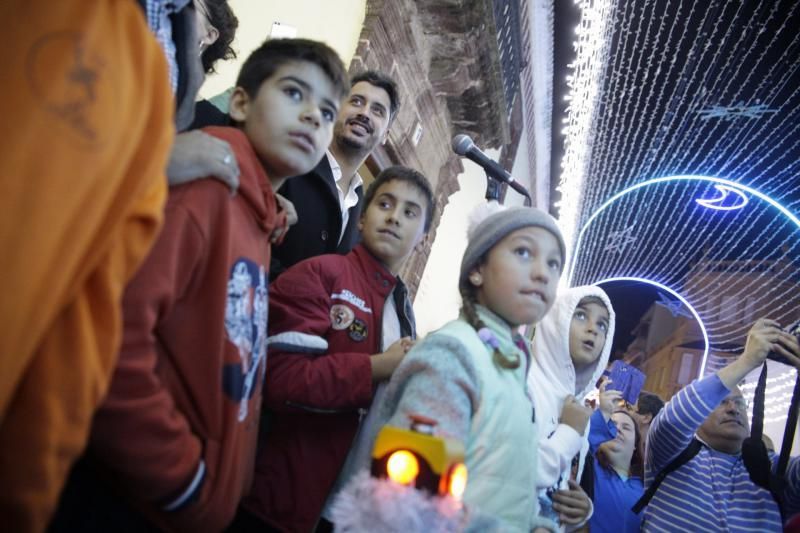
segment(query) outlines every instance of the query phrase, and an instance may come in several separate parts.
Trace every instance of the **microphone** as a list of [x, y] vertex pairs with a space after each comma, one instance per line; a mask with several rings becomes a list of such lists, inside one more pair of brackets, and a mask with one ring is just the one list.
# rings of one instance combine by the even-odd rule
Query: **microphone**
[[477, 147], [469, 136], [464, 134], [458, 134], [452, 140], [452, 149], [456, 154], [467, 158], [482, 167], [488, 176], [502, 182], [507, 184], [518, 193], [526, 197], [526, 205], [531, 205], [531, 200], [530, 195], [526, 188], [518, 183], [503, 167], [489, 157]]

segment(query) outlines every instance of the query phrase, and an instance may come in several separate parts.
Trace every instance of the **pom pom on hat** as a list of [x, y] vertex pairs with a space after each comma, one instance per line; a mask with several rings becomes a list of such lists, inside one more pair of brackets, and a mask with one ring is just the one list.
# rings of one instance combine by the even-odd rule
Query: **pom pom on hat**
[[474, 207], [467, 217], [467, 236], [468, 240], [471, 240], [477, 227], [490, 216], [507, 209], [507, 207], [494, 200], [486, 202], [483, 202]]

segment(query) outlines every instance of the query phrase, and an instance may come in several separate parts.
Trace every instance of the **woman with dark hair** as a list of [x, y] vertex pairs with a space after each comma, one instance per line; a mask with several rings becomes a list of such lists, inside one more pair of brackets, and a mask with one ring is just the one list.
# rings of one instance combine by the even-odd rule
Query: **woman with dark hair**
[[200, 44], [201, 60], [205, 73], [209, 74], [215, 72], [214, 64], [219, 60], [235, 59], [237, 55], [231, 45], [234, 39], [239, 22], [227, 0], [194, 0], [197, 7], [199, 32], [201, 36]]
[[[219, 61], [224, 61], [237, 58], [237, 54], [231, 45], [234, 39], [239, 22], [227, 0], [195, 0], [198, 16], [198, 26], [200, 30], [200, 55], [203, 68], [206, 75], [216, 73], [215, 65]], [[197, 102], [195, 106], [195, 118], [189, 129], [194, 130], [213, 125], [224, 126], [230, 125], [229, 115], [204, 98]]]
[[[178, 131], [176, 135], [167, 168], [168, 183], [171, 187], [209, 176], [213, 176], [227, 184], [235, 191], [238, 186], [239, 172], [238, 163], [228, 143], [198, 130], [203, 127], [213, 125], [229, 126], [228, 116], [204, 100], [195, 104], [193, 96], [194, 120]], [[235, 36], [238, 21], [226, 0], [194, 0], [197, 43], [193, 53], [199, 57], [204, 73], [214, 72], [215, 61], [236, 57], [230, 46]]]
[[599, 407], [591, 417], [589, 438], [590, 452], [593, 457], [594, 491], [594, 512], [589, 523], [591, 533], [600, 532], [627, 533], [640, 531], [641, 517], [630, 510], [643, 493], [643, 446], [639, 426], [631, 414], [626, 410], [617, 407], [621, 404], [621, 392], [612, 390], [606, 390], [607, 381], [600, 386]]
[[[175, 137], [167, 169], [168, 182], [170, 187], [208, 177], [220, 180], [235, 192], [238, 188], [240, 171], [237, 160], [227, 142], [200, 130], [208, 126], [227, 126], [232, 125], [229, 115], [204, 98], [196, 102], [194, 108], [194, 120], [188, 128], [178, 133]], [[198, 40], [198, 51], [204, 74], [215, 73], [216, 61], [234, 59], [237, 55], [232, 46], [239, 22], [227, 0], [192, 0], [195, 8]], [[287, 224], [274, 232], [271, 239], [273, 243], [297, 221], [297, 215], [293, 204], [277, 193], [276, 199], [287, 214]]]

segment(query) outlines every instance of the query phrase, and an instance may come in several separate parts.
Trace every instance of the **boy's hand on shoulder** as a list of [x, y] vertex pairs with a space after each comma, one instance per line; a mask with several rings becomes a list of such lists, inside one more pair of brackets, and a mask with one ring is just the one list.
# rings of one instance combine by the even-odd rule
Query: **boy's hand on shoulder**
[[280, 210], [284, 212], [286, 216], [285, 220], [285, 224], [274, 228], [270, 237], [270, 242], [274, 244], [278, 243], [288, 232], [291, 226], [297, 223], [298, 219], [297, 212], [293, 203], [282, 195], [275, 193], [275, 198]]
[[560, 423], [564, 424], [572, 428], [581, 435], [584, 434], [593, 410], [584, 406], [576, 400], [574, 396], [570, 395], [566, 399], [562, 408]]
[[227, 142], [207, 134], [199, 130], [195, 130], [177, 134], [171, 151], [167, 169], [168, 185], [173, 186], [212, 176], [230, 187], [231, 191], [235, 193], [239, 185], [239, 167], [230, 145]]
[[416, 342], [409, 337], [404, 337], [394, 342], [386, 351], [371, 356], [372, 376], [374, 381], [379, 381], [388, 380], [407, 353], [414, 345]]

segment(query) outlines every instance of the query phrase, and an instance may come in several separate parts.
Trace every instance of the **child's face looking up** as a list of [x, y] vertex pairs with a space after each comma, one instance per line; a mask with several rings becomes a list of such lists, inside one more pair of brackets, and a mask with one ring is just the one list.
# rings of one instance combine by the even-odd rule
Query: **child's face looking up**
[[479, 276], [469, 276], [470, 283], [478, 287], [477, 299], [480, 304], [497, 314], [512, 326], [538, 323], [553, 304], [562, 267], [559, 243], [555, 236], [547, 230], [539, 227], [525, 227], [510, 233], [500, 241], [489, 251], [486, 262], [475, 269]]
[[280, 67], [261, 84], [255, 97], [251, 98], [240, 86], [236, 88], [231, 98], [230, 113], [233, 119], [244, 124], [243, 129], [270, 178], [274, 180], [306, 173], [319, 163], [330, 143], [339, 107], [339, 101], [332, 82], [318, 65], [305, 61], [290, 61]]
[[569, 341], [569, 349], [574, 365], [579, 368], [595, 362], [601, 353], [606, 340], [606, 336], [609, 326], [609, 313], [605, 306], [598, 303], [580, 301], [573, 314], [570, 326]]

